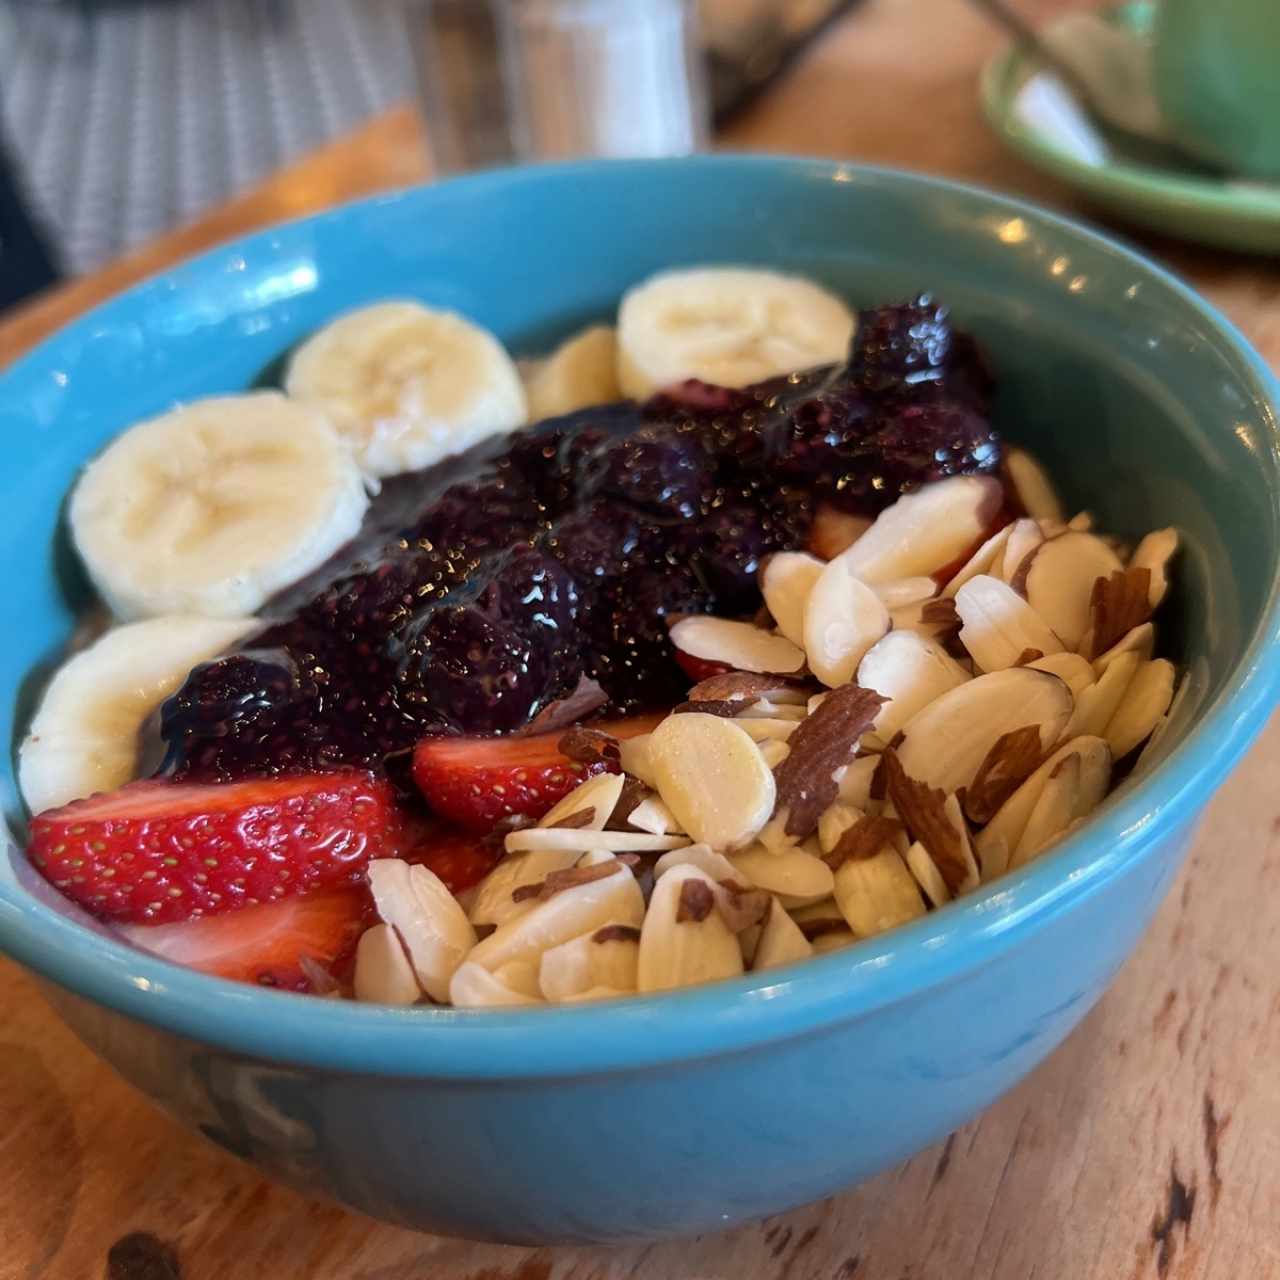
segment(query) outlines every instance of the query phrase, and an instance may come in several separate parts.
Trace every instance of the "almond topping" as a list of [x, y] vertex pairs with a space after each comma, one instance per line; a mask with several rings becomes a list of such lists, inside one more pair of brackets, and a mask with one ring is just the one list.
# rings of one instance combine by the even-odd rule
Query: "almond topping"
[[557, 746], [560, 753], [576, 763], [589, 765], [599, 763], [615, 766], [620, 758], [620, 748], [617, 739], [600, 730], [578, 725], [568, 730], [560, 739]]
[[695, 685], [687, 694], [690, 701], [709, 700], [713, 701], [742, 699], [750, 703], [764, 695], [778, 702], [803, 702], [804, 697], [797, 685], [781, 683], [776, 676], [740, 671], [734, 671], [713, 676]]
[[716, 906], [729, 929], [736, 934], [762, 923], [774, 900], [771, 894], [763, 890], [747, 888], [731, 880], [720, 882], [715, 892]]
[[512, 891], [512, 900], [518, 902], [534, 898], [544, 901], [558, 893], [578, 885], [590, 883], [614, 874], [618, 869], [616, 859], [590, 866], [577, 866], [551, 872], [540, 883], [521, 885]]
[[683, 881], [680, 888], [675, 919], [677, 923], [693, 922], [700, 923], [707, 918], [715, 904], [715, 896], [707, 882], [701, 879], [690, 878]]
[[991, 747], [969, 786], [964, 789], [963, 808], [969, 819], [980, 826], [986, 824], [1026, 777], [1039, 765], [1043, 755], [1039, 726], [1028, 725], [1002, 735]]
[[701, 699], [694, 701], [687, 701], [673, 708], [672, 714], [703, 713], [732, 719], [745, 711], [751, 704], [745, 699], [722, 700]]
[[751, 624], [704, 615], [681, 617], [671, 625], [669, 633], [672, 644], [690, 656], [713, 662], [720, 662], [736, 670], [751, 672], [792, 674], [800, 672], [804, 665], [804, 652], [784, 636], [773, 634]]
[[1064, 509], [1044, 468], [1030, 453], [1018, 446], [1004, 450], [1003, 468], [1017, 501], [1028, 516], [1060, 522], [1064, 516]]
[[760, 573], [760, 586], [765, 603], [780, 632], [795, 645], [803, 646], [805, 610], [809, 595], [824, 567], [823, 561], [807, 553], [783, 551], [768, 556], [763, 563]]
[[910, 777], [903, 768], [896, 751], [889, 750], [884, 753], [889, 795], [900, 816], [914, 838], [924, 845], [953, 893], [967, 887], [977, 874], [962, 817], [957, 827], [956, 814], [948, 812], [948, 798], [945, 793]]
[[1026, 648], [1020, 653], [1015, 661], [1012, 665], [1016, 667], [1026, 666], [1036, 662], [1045, 657], [1045, 653], [1041, 650], [1034, 648]]
[[1091, 656], [1095, 658], [1108, 650], [1130, 631], [1148, 620], [1152, 612], [1150, 597], [1151, 569], [1144, 567], [1116, 570], [1108, 577], [1097, 577], [1090, 599], [1093, 622], [1093, 640]]
[[640, 929], [633, 926], [618, 924], [611, 924], [602, 927], [589, 936], [594, 943], [604, 943], [614, 941], [633, 941], [638, 942], [640, 937]]
[[593, 825], [596, 811], [593, 807], [589, 806], [583, 809], [578, 810], [559, 819], [552, 825], [559, 829], [571, 830], [585, 828]]
[[886, 846], [895, 847], [895, 838], [903, 829], [903, 823], [894, 818], [863, 816], [844, 834], [831, 852], [825, 855], [823, 860], [835, 871], [848, 861], [860, 861], [874, 857]]
[[828, 934], [848, 932], [848, 924], [842, 916], [803, 920], [797, 924], [800, 931], [806, 940], [810, 941]]
[[808, 718], [801, 722], [789, 739], [790, 753], [777, 768], [777, 803], [789, 811], [784, 829], [788, 835], [802, 837], [814, 832], [821, 814], [836, 797], [839, 787], [833, 777], [835, 770], [848, 764], [860, 738], [871, 726], [885, 698], [876, 692], [851, 684], [834, 689]]

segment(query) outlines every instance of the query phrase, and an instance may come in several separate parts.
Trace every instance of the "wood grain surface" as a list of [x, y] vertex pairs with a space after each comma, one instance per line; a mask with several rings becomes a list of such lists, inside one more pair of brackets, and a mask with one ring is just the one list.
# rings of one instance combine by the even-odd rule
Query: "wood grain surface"
[[[1275, 723], [1213, 803], [1193, 854], [1150, 932], [1105, 999], [1058, 1053], [1010, 1096], [942, 1144], [862, 1187], [815, 1206], [733, 1232], [647, 1248], [538, 1250], [470, 1245], [389, 1228], [276, 1188], [167, 1120], [102, 1066], [58, 1023], [21, 970], [0, 961], [0, 1280], [219, 1280], [238, 1277], [337, 1280], [621, 1280], [625, 1277], [752, 1280], [1262, 1280], [1280, 1276], [1280, 796], [1273, 780], [1280, 757], [1280, 723]], [[1074, 209], [1071, 194], [1004, 153], [980, 121], [975, 92], [976, 69], [999, 41], [960, 0], [870, 0], [828, 33], [782, 83], [726, 134], [724, 146], [833, 155], [951, 174]], [[381, 119], [198, 222], [0, 322], [0, 364], [111, 292], [219, 239], [374, 189], [415, 181], [428, 171], [416, 122], [408, 108]], [[1276, 366], [1280, 364], [1280, 269], [1270, 263], [1143, 240], [1224, 308]], [[1039, 18], [1065, 7], [1056, 0], [1023, 0], [1023, 10]]]

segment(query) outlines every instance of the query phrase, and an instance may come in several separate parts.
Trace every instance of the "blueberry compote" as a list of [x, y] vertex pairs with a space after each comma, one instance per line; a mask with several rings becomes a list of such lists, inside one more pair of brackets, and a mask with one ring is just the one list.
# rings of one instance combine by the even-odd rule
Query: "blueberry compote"
[[849, 363], [734, 391], [694, 383], [640, 405], [621, 403], [557, 418], [423, 472], [391, 480], [375, 501], [359, 539], [318, 572], [271, 603], [267, 629], [236, 655], [197, 667], [162, 712], [167, 771], [182, 777], [217, 780], [345, 764], [382, 767], [426, 733], [500, 734], [518, 729], [588, 677], [600, 683], [616, 711], [677, 701], [688, 683], [672, 658], [666, 619], [684, 612], [748, 615], [758, 607], [757, 570], [767, 552], [804, 546], [817, 503], [872, 515], [910, 488], [945, 475], [995, 469], [1000, 451], [989, 421], [991, 381], [974, 343], [950, 328], [945, 309], [924, 298], [862, 313]]

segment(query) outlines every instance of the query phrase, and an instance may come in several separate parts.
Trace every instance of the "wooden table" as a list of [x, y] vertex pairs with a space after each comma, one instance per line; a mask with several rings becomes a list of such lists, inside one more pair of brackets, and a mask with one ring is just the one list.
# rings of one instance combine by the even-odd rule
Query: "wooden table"
[[[159, 1115], [94, 1059], [53, 1017], [21, 970], [0, 963], [0, 1280], [127, 1280], [315, 1277], [319, 1280], [600, 1280], [731, 1277], [735, 1280], [1139, 1280], [1144, 1277], [1249, 1280], [1280, 1277], [1280, 921], [1280, 833], [1280, 799], [1273, 782], [1280, 746], [1278, 721], [1216, 799], [1191, 858], [1149, 934], [1101, 1004], [1056, 1055], [1010, 1096], [939, 1146], [864, 1186], [821, 1204], [723, 1235], [641, 1249], [534, 1251], [454, 1242], [385, 1227], [272, 1186]], [[793, 73], [723, 139], [731, 147], [803, 151], [922, 169], [978, 181], [1073, 209], [1071, 195], [1004, 153], [979, 119], [975, 73], [997, 39], [959, 0], [871, 0], [825, 35]], [[0, 325], [0, 358], [10, 357], [115, 290], [217, 240], [369, 191], [418, 180], [427, 173], [417, 123], [407, 108], [378, 120], [193, 225], [29, 307]], [[1274, 363], [1280, 365], [1280, 266], [1148, 241], [1224, 309]], [[1063, 7], [1061, 0], [1024, 0], [1023, 9], [1043, 16]]]

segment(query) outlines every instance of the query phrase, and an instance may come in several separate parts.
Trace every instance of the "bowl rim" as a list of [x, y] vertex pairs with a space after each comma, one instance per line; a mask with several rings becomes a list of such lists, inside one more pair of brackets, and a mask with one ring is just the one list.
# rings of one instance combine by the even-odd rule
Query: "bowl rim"
[[[112, 1011], [204, 1044], [280, 1063], [382, 1076], [469, 1079], [560, 1077], [629, 1070], [741, 1051], [857, 1018], [960, 979], [1139, 865], [1166, 842], [1188, 831], [1207, 798], [1257, 735], [1280, 690], [1280, 583], [1275, 582], [1239, 663], [1193, 729], [1140, 782], [1120, 788], [1085, 826], [1045, 857], [906, 927], [797, 964], [692, 989], [584, 1006], [505, 1011], [385, 1007], [319, 1000], [214, 978], [149, 955], [47, 907], [17, 884], [0, 883], [0, 950], [54, 984]], [[1269, 420], [1270, 438], [1260, 449], [1270, 463], [1274, 519], [1280, 511], [1280, 431], [1275, 420], [1280, 384], [1236, 327], [1177, 276], [1110, 235], [1040, 206], [974, 185], [895, 169], [800, 156], [724, 154], [659, 160], [588, 161], [492, 171], [377, 194], [228, 241], [176, 265], [181, 272], [211, 267], [229, 250], [264, 244], [282, 231], [342, 220], [356, 209], [423, 199], [460, 185], [506, 191], [548, 178], [577, 181], [622, 168], [667, 176], [676, 167], [769, 172], [786, 181], [898, 187], [960, 199], [1067, 234], [1158, 284], [1192, 310], [1240, 366], [1251, 406]], [[150, 277], [81, 316], [18, 360], [2, 377], [39, 368], [68, 336], [125, 310], [167, 273]]]

